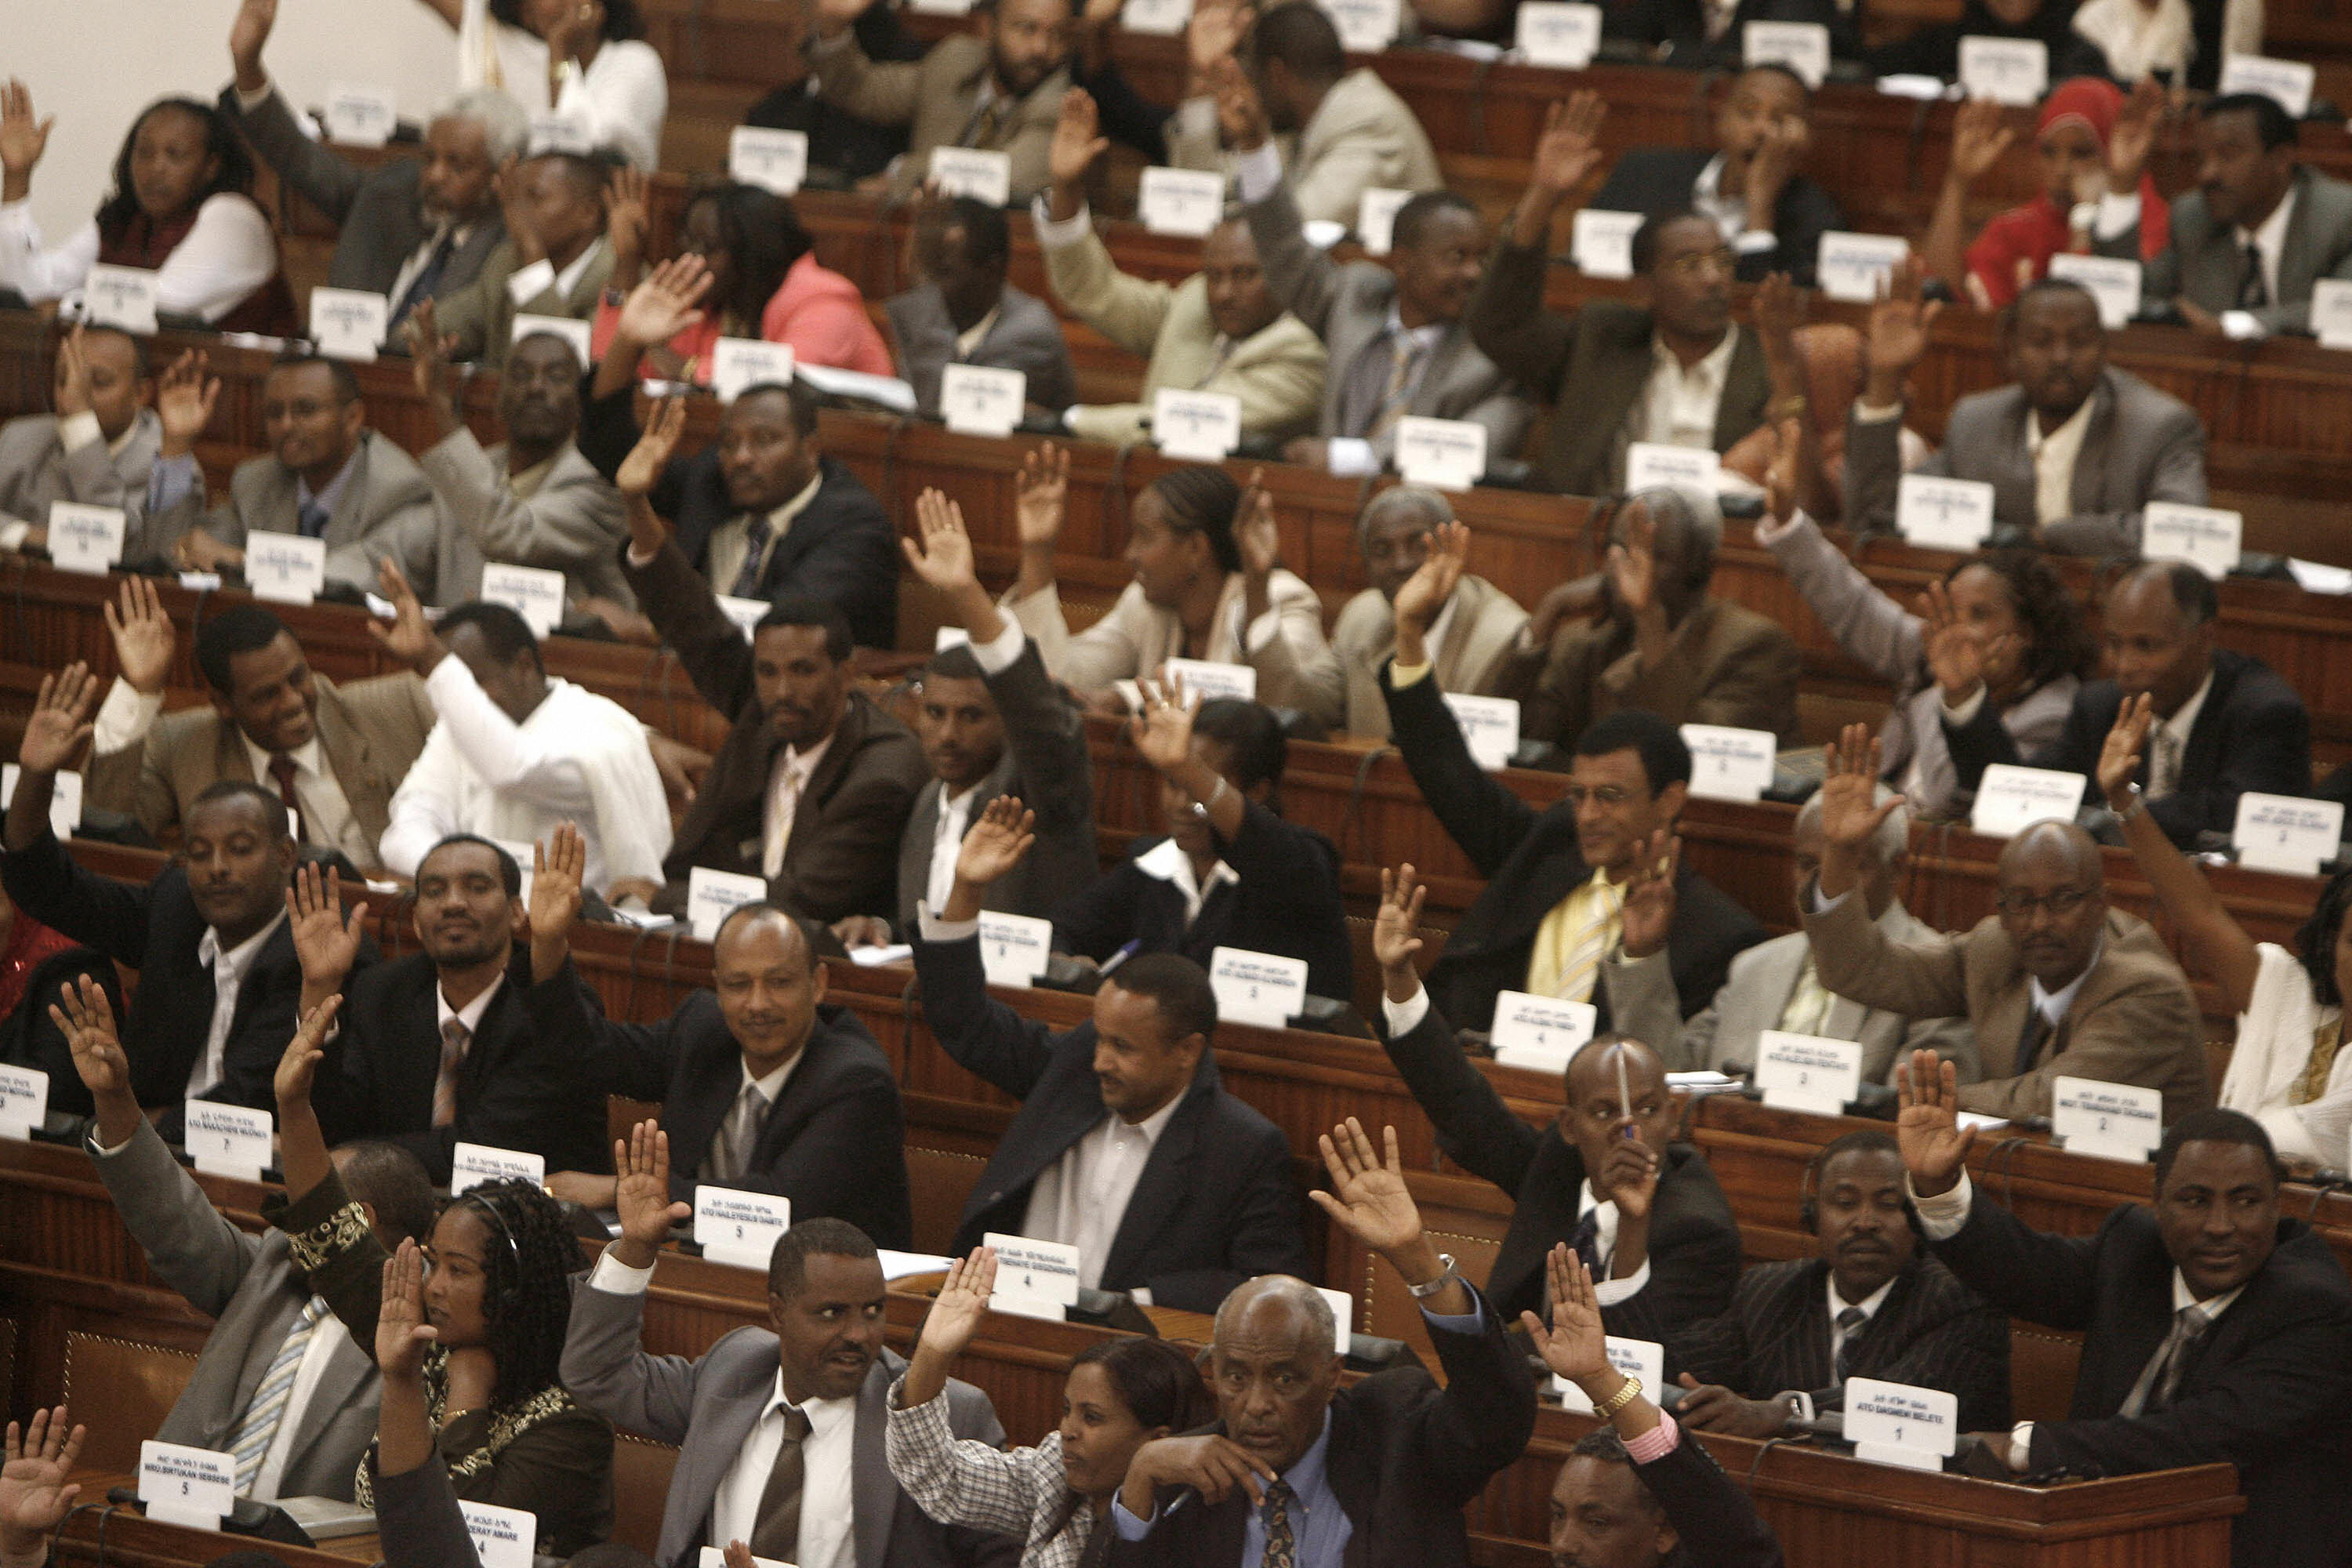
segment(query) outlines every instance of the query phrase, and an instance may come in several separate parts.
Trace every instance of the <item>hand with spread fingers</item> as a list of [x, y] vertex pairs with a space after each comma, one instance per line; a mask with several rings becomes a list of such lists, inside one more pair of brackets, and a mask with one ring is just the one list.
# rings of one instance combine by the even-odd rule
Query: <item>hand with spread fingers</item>
[[1664, 950], [1676, 910], [1676, 878], [1682, 845], [1678, 836], [1663, 827], [1654, 832], [1636, 856], [1622, 910], [1621, 941], [1625, 958], [1637, 960], [1650, 957]]
[[37, 1408], [26, 1426], [11, 1420], [5, 1429], [5, 1463], [0, 1463], [0, 1558], [42, 1562], [48, 1543], [46, 1538], [65, 1521], [80, 1493], [81, 1486], [68, 1479], [77, 1469], [88, 1429], [71, 1424], [67, 1405], [50, 1409]]
[[303, 976], [301, 1012], [309, 1012], [341, 991], [363, 945], [367, 902], [354, 902], [347, 916], [341, 906], [340, 871], [313, 863], [299, 867], [285, 897], [289, 925]]
[[621, 1230], [614, 1245], [616, 1261], [639, 1269], [651, 1268], [675, 1226], [693, 1218], [692, 1205], [673, 1199], [667, 1132], [651, 1120], [635, 1122], [627, 1139], [614, 1142], [615, 1186], [613, 1199]]
[[1957, 1067], [1930, 1050], [1915, 1050], [1907, 1063], [1898, 1063], [1896, 1139], [1913, 1191], [1922, 1196], [1939, 1196], [1956, 1187], [1968, 1151], [1974, 1142], [1975, 1129], [1960, 1123]]
[[394, 619], [389, 628], [373, 618], [365, 624], [377, 643], [421, 676], [428, 676], [446, 655], [447, 649], [424, 612], [424, 607], [398, 565], [388, 556], [379, 561], [379, 585], [382, 595], [393, 605]]
[[534, 982], [544, 983], [559, 973], [569, 952], [569, 935], [583, 905], [586, 852], [584, 837], [573, 823], [560, 823], [546, 841], [534, 844], [532, 881], [528, 911]]
[[2155, 717], [2152, 694], [2145, 692], [2124, 700], [2104, 744], [2096, 768], [2098, 784], [2110, 808], [2120, 813], [2138, 776]]
[[1864, 723], [1847, 725], [1839, 742], [1825, 749], [1826, 775], [1821, 790], [1824, 849], [1817, 884], [1822, 898], [1834, 900], [1857, 886], [1871, 860], [1871, 845], [1883, 823], [1905, 803], [1902, 795], [1891, 791], [1884, 803], [1877, 800], [1882, 769], [1879, 742]]
[[1382, 973], [1384, 992], [1390, 1001], [1401, 1005], [1410, 1002], [1423, 985], [1414, 961], [1424, 946], [1418, 931], [1427, 891], [1411, 863], [1404, 863], [1392, 871], [1381, 868], [1381, 900], [1372, 932], [1372, 953]]
[[945, 921], [961, 922], [978, 919], [987, 889], [1014, 869], [1028, 854], [1035, 840], [1035, 817], [1016, 796], [1002, 795], [992, 801], [967, 833], [959, 850], [952, 884], [944, 907], [932, 912]]
[[1396, 634], [1395, 663], [1412, 668], [1433, 661], [1426, 637], [1449, 601], [1465, 570], [1471, 533], [1466, 525], [1452, 520], [1434, 528], [1421, 564], [1397, 590], [1392, 605]]

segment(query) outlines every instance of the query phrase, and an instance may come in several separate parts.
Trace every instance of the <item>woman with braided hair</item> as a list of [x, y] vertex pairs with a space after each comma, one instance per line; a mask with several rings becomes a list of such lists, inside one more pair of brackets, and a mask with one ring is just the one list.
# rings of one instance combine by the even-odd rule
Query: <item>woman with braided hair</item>
[[[571, 1275], [583, 1266], [580, 1249], [554, 1200], [528, 1182], [487, 1183], [448, 1199], [405, 1274], [395, 1268], [333, 1169], [311, 1102], [311, 1086], [339, 997], [304, 1016], [275, 1076], [286, 1197], [268, 1216], [291, 1237], [292, 1257], [354, 1338], [384, 1365], [388, 1410], [395, 1405], [386, 1342], [406, 1347], [392, 1356], [413, 1376], [402, 1388], [420, 1398], [433, 1456], [420, 1467], [427, 1477], [438, 1465], [457, 1499], [528, 1510], [537, 1517], [539, 1552], [566, 1557], [609, 1536], [614, 1520], [610, 1424], [573, 1401], [559, 1382], [558, 1365], [568, 1326]], [[357, 1477], [357, 1500], [374, 1507], [380, 1455], [371, 1450]], [[421, 1468], [414, 1459], [393, 1469], [403, 1483]]]

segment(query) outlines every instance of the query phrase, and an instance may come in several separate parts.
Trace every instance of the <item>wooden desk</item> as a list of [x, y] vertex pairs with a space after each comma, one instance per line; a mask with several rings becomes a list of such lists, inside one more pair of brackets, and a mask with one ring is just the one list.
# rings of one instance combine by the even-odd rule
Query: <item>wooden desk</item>
[[149, 1521], [134, 1508], [116, 1509], [101, 1516], [103, 1498], [110, 1486], [135, 1486], [136, 1477], [120, 1473], [77, 1473], [84, 1500], [102, 1506], [79, 1510], [64, 1525], [53, 1563], [85, 1563], [125, 1568], [203, 1568], [224, 1555], [241, 1551], [263, 1551], [292, 1568], [347, 1568], [348, 1563], [376, 1563], [382, 1559], [379, 1539], [373, 1531], [334, 1539], [310, 1550], [241, 1536]]

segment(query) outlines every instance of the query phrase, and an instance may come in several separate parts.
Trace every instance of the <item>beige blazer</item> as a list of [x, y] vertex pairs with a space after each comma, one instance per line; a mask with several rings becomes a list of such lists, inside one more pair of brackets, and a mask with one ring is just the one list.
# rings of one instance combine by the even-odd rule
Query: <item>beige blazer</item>
[[[1304, 218], [1333, 221], [1353, 230], [1366, 189], [1400, 189], [1417, 193], [1442, 188], [1444, 181], [1433, 145], [1410, 106], [1370, 68], [1359, 68], [1336, 83], [1295, 139], [1286, 134], [1276, 136], [1290, 190]], [[1171, 165], [1233, 174], [1232, 156], [1220, 146], [1213, 101], [1200, 99], [1184, 104], [1169, 124], [1168, 149]]]
[[[1360, 738], [1387, 739], [1390, 734], [1388, 709], [1379, 683], [1379, 669], [1394, 653], [1394, 620], [1391, 605], [1377, 589], [1366, 588], [1349, 601], [1335, 620], [1331, 638], [1336, 680], [1320, 693], [1314, 712], [1326, 723]], [[1527, 611], [1499, 588], [1481, 577], [1465, 574], [1458, 580], [1444, 644], [1436, 649], [1434, 677], [1444, 692], [1495, 696], [1508, 672], [1518, 635], [1529, 618]]]
[[[1115, 682], [1151, 676], [1167, 658], [1184, 655], [1184, 630], [1176, 612], [1150, 604], [1138, 584], [1130, 583], [1108, 613], [1081, 634], [1070, 633], [1055, 587], [1015, 601], [1008, 595], [1003, 605], [1035, 641], [1050, 675], [1082, 692], [1106, 689]], [[1269, 582], [1269, 605], [1280, 629], [1261, 649], [1245, 651], [1240, 620], [1246, 590], [1242, 573], [1228, 574], [1205, 655], [1207, 661], [1249, 665], [1257, 670], [1257, 700], [1270, 707], [1303, 707], [1328, 679], [1332, 653], [1323, 633], [1320, 604], [1313, 589], [1291, 573], [1276, 568]]]
[[964, 144], [1008, 153], [1011, 163], [1011, 201], [1022, 204], [1048, 183], [1048, 152], [1061, 101], [1071, 83], [1066, 69], [1055, 71], [999, 115], [992, 131], [966, 139], [979, 107], [981, 88], [993, 68], [988, 48], [972, 34], [958, 34], [940, 40], [919, 62], [876, 62], [869, 58], [850, 34], [833, 46], [812, 47], [809, 57], [824, 101], [854, 116], [882, 125], [908, 127], [908, 151], [896, 166], [892, 190], [902, 196], [918, 189], [929, 173], [929, 152], [936, 146]]
[[1794, 641], [1780, 624], [1729, 601], [1703, 598], [1675, 630], [1668, 656], [1653, 668], [1642, 668], [1631, 626], [1608, 619], [1567, 624], [1555, 633], [1545, 665], [1523, 714], [1522, 735], [1570, 744], [1592, 722], [1622, 709], [1646, 709], [1676, 724], [1697, 723], [1761, 730], [1775, 734], [1783, 747], [1797, 743], [1796, 695], [1802, 660]]

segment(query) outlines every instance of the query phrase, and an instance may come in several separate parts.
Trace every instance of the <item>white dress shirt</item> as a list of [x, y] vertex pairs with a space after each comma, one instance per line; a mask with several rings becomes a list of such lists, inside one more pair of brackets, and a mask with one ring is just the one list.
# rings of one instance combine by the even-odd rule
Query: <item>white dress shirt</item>
[[[709, 582], [720, 593], [731, 594], [749, 550], [749, 513], [732, 516], [711, 531], [706, 552]], [[824, 481], [821, 471], [796, 495], [767, 514], [768, 534], [761, 558], [761, 572], [800, 513], [811, 503]], [[640, 558], [632, 545], [630, 562], [640, 566], [651, 563], [650, 552]]]
[[2146, 794], [2148, 799], [2160, 799], [2178, 792], [2180, 781], [2179, 773], [2189, 739], [2210, 690], [2213, 679], [2210, 669], [2194, 693], [2174, 714], [2162, 721], [2149, 736], [2148, 773], [2149, 782]]
[[[2233, 226], [2233, 239], [2241, 252], [2251, 242], [2260, 254], [2263, 279], [2268, 302], [2273, 306], [2280, 305], [2280, 267], [2284, 242], [2298, 195], [2297, 186], [2291, 182], [2270, 215], [2252, 230]], [[2268, 330], [2252, 311], [2234, 309], [2224, 311], [2221, 319], [2224, 331], [2233, 339], [2266, 336]]]
[[[648, 43], [632, 38], [603, 41], [584, 72], [576, 60], [567, 60], [562, 69], [562, 85], [553, 106], [553, 114], [583, 132], [593, 144], [618, 151], [631, 166], [649, 173], [659, 166], [659, 145], [667, 103], [666, 71], [660, 54]], [[540, 92], [517, 94], [534, 113], [547, 113], [543, 88]]]
[[[436, 1048], [448, 1023], [454, 1018], [464, 1027], [467, 1054], [478, 1037], [480, 1019], [503, 986], [505, 977], [502, 973], [463, 1008], [453, 1008], [443, 987], [436, 983], [435, 989], [436, 1010]], [[448, 1069], [452, 1079], [461, 1070], [464, 1058], [462, 1054], [459, 1060]], [[436, 1100], [439, 1100], [441, 1074], [436, 1070]]]
[[1098, 1289], [1108, 1258], [1139, 1178], [1158, 1140], [1184, 1098], [1181, 1091], [1142, 1121], [1131, 1124], [1109, 1113], [1035, 1178], [1022, 1226], [1022, 1235], [1075, 1246], [1079, 1249], [1081, 1284]]
[[762, 838], [762, 874], [772, 879], [780, 874], [803, 793], [829, 748], [833, 737], [831, 733], [805, 751], [788, 746], [773, 764], [767, 790]]
[[550, 259], [543, 258], [511, 273], [506, 282], [510, 300], [519, 308], [551, 287], [567, 298], [591, 266], [604, 253], [608, 241], [600, 234], [569, 264], [559, 272]]
[[2029, 410], [2025, 425], [2026, 445], [2034, 468], [2036, 516], [2040, 525], [2046, 528], [2073, 515], [2072, 493], [2074, 475], [2091, 416], [2093, 399], [2086, 397], [2077, 409], [2054, 430], [2044, 432], [2040, 413]]
[[1719, 345], [1686, 368], [1661, 336], [1653, 338], [1653, 365], [1641, 399], [1635, 404], [1631, 439], [1712, 451], [1717, 415], [1738, 336], [1736, 331], [1727, 331]]
[[[315, 731], [310, 740], [287, 753], [296, 764], [292, 787], [309, 831], [308, 843], [341, 851], [364, 871], [382, 868], [378, 846], [367, 838], [355, 821], [349, 801], [334, 774], [333, 767]], [[264, 789], [275, 794], [278, 786], [270, 769], [271, 753], [258, 746], [239, 728], [238, 734], [255, 779]]]
[[965, 362], [986, 339], [1001, 316], [1001, 303], [991, 308], [973, 326], [956, 333], [953, 361]]
[[216, 995], [205, 1048], [192, 1071], [184, 1095], [186, 1100], [199, 1099], [224, 1077], [224, 1050], [243, 979], [259, 952], [286, 917], [282, 908], [259, 930], [233, 949], [222, 950], [216, 929], [207, 926], [198, 944], [198, 963], [211, 969]]
[[[1891, 1278], [1861, 1301], [1850, 1303], [1842, 1298], [1833, 1270], [1826, 1274], [1824, 1285], [1831, 1331], [1831, 1360], [1833, 1368], [1848, 1339], [1864, 1333], [1890, 1294], [1895, 1280]], [[1838, 1321], [1841, 1313], [1850, 1309], [1858, 1309], [1864, 1316], [1850, 1331], [1840, 1327]]]
[[2040, 1010], [2053, 1030], [2060, 1026], [2090, 973], [2095, 969], [2104, 952], [2104, 934], [2095, 944], [2092, 953], [2083, 969], [2072, 981], [2055, 992], [2047, 991], [2038, 976], [2029, 976], [2030, 1005]]
[[[1727, 158], [1720, 152], [1712, 158], [1693, 183], [1692, 209], [1714, 223], [1725, 240], [1742, 254], [1771, 250], [1778, 244], [1773, 227], [1773, 213], [1760, 214], [1760, 221], [1751, 224], [1746, 195], [1726, 196], [1719, 190]], [[1731, 8], [1725, 7], [1722, 15], [1727, 22]]]
[[1135, 868], [1145, 874], [1172, 884], [1183, 896], [1186, 907], [1185, 922], [1187, 929], [1197, 919], [1208, 895], [1222, 884], [1239, 884], [1239, 874], [1221, 858], [1213, 867], [1204, 883], [1196, 879], [1191, 858], [1172, 837], [1134, 860]]

